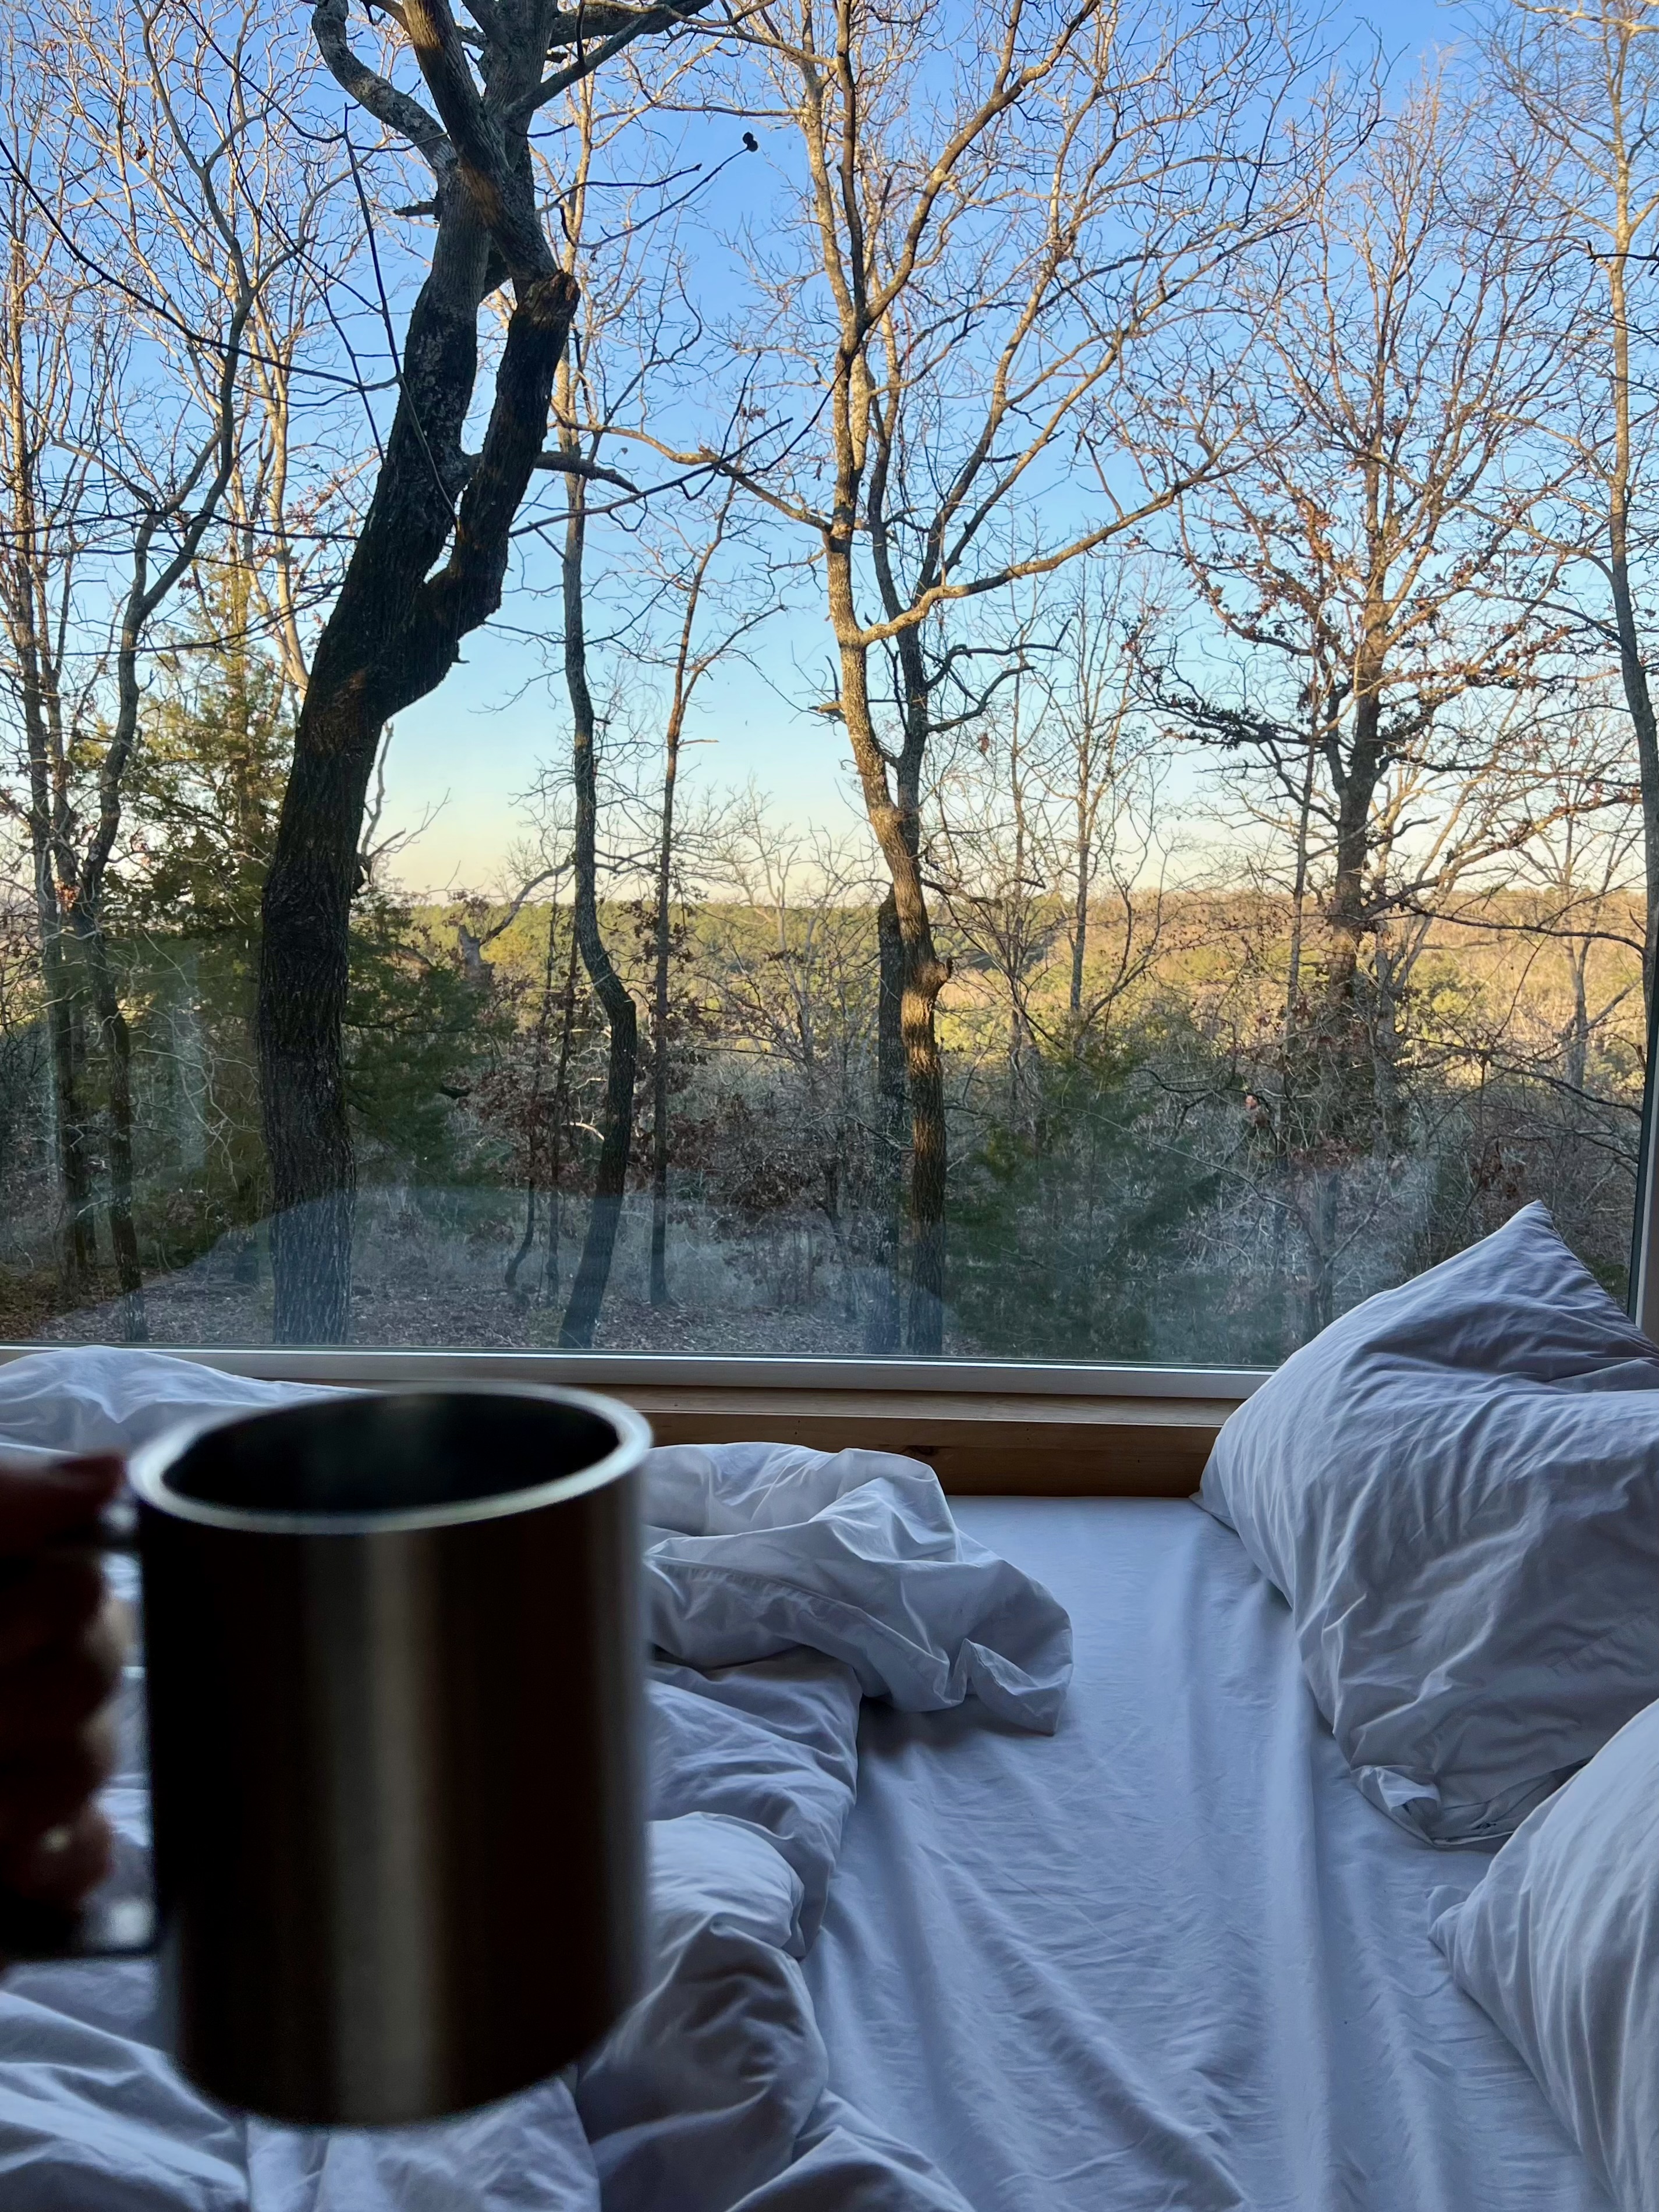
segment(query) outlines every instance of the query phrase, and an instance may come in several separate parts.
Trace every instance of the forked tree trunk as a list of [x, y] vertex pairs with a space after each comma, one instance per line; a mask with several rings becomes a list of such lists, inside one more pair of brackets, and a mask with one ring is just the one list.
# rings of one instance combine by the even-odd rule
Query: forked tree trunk
[[[274, 1201], [275, 1329], [279, 1340], [343, 1341], [349, 1330], [355, 1172], [343, 1066], [349, 918], [366, 791], [380, 732], [392, 714], [434, 690], [458, 657], [460, 641], [499, 608], [516, 516], [543, 453], [553, 387], [580, 295], [575, 277], [557, 264], [543, 221], [529, 135], [539, 110], [635, 39], [674, 29], [707, 2], [626, 12], [621, 23], [522, 0], [491, 0], [464, 34], [446, 0], [404, 0], [392, 12], [418, 66], [435, 116], [362, 61], [349, 46], [347, 0], [316, 0], [312, 19], [319, 53], [349, 98], [421, 153], [436, 178], [433, 258], [410, 316], [398, 370], [398, 400], [366, 520], [313, 659], [265, 891], [258, 1001], [262, 1089]], [[477, 314], [488, 295], [509, 282], [514, 294], [487, 425], [476, 460], [461, 446], [477, 374]]]

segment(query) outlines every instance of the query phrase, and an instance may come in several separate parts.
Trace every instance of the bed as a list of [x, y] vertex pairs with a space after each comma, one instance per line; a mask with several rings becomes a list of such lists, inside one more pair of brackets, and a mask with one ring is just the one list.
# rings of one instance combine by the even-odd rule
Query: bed
[[822, 1932], [806, 1966], [839, 2091], [925, 2152], [980, 2212], [1604, 2212], [1608, 2203], [1511, 2045], [1457, 1988], [1427, 1934], [1434, 1893], [1473, 1888], [1488, 1855], [1434, 1850], [1389, 1823], [1355, 1790], [1301, 1674], [1286, 1607], [1249, 1563], [1236, 1536], [1184, 1500], [969, 1500], [955, 1506], [963, 1528], [1052, 1589], [1072, 1614], [1076, 1674], [1058, 1734], [1036, 1741], [955, 1714], [904, 1715], [865, 1706], [858, 1792]]
[[[1457, 1989], [1428, 1936], [1431, 1898], [1472, 1888], [1486, 1855], [1431, 1850], [1362, 1800], [1312, 1705], [1284, 1607], [1231, 1532], [1186, 1501], [962, 1502], [960, 1554], [927, 1469], [890, 1461], [875, 1473], [900, 1500], [888, 1628], [940, 1606], [939, 1662], [881, 1659], [869, 1638], [778, 1653], [776, 1624], [746, 1656], [735, 1616], [718, 1651], [659, 1670], [657, 1712], [695, 1717], [657, 1747], [659, 1988], [636, 2021], [576, 2076], [445, 2127], [372, 2136], [307, 2136], [215, 2112], [167, 2075], [140, 1966], [24, 1969], [0, 1996], [0, 2200], [9, 2212], [1607, 2212], [1607, 2203], [1509, 2042]], [[107, 1440], [85, 1407], [118, 1371], [131, 1406], [147, 1407], [179, 1364], [102, 1352], [40, 1361], [36, 1400], [0, 1385], [0, 1435], [59, 1446]], [[747, 1498], [775, 1543], [781, 1483], [826, 1480], [823, 1455], [707, 1462], [720, 1525], [739, 1531]], [[1070, 1612], [1076, 1669], [1052, 1735], [1018, 1725], [1028, 1705], [1054, 1719], [1052, 1617], [998, 1633], [1040, 1584]], [[106, 1362], [65, 1421], [63, 1359]], [[916, 1559], [958, 1575], [941, 1600], [917, 1591]], [[816, 1571], [805, 1552], [784, 1560], [783, 1589]]]

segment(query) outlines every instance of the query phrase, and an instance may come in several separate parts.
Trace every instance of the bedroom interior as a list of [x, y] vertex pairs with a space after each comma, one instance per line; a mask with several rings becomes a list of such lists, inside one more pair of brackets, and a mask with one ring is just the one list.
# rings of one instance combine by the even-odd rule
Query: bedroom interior
[[[149, 1962], [17, 1966], [0, 2005], [0, 2160], [12, 2202], [306, 2207], [483, 2206], [1215, 2204], [1637, 2207], [1655, 2189], [1650, 1955], [1659, 1631], [1652, 1609], [1659, 1353], [1571, 1255], [1536, 1202], [1465, 1254], [1352, 1309], [1258, 1388], [1212, 1451], [1199, 1497], [945, 1497], [924, 1464], [866, 1447], [659, 1446], [644, 1462], [651, 1895], [645, 1993], [608, 2037], [558, 2078], [480, 2111], [416, 2127], [300, 2129], [215, 2106], [171, 2066]], [[24, 1353], [0, 1367], [0, 1436], [27, 1452], [142, 1448], [188, 1416], [222, 1422], [317, 1392], [148, 1352], [86, 1349]], [[145, 1833], [132, 1744], [108, 1797], [128, 1855]]]
[[37, 0], [0, 26], [0, 2212], [1659, 2212], [1659, 855], [1652, 477], [1659, 397], [1659, 0]]

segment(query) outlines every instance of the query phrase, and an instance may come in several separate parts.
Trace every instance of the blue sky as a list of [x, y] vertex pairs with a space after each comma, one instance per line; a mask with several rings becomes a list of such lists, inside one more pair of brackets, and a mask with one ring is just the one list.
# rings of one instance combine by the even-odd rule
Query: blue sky
[[[398, 720], [388, 763], [386, 824], [408, 829], [432, 818], [399, 857], [397, 872], [413, 891], [493, 890], [505, 881], [506, 854], [523, 830], [514, 798], [533, 781], [541, 763], [556, 766], [565, 758], [566, 735], [559, 690], [549, 688], [542, 649], [499, 631], [476, 635], [441, 689]], [[758, 784], [789, 818], [832, 828], [852, 827], [859, 817], [848, 795], [844, 745], [838, 726], [805, 710], [823, 690], [829, 640], [820, 621], [787, 619], [773, 626], [751, 669], [735, 664], [713, 672], [695, 708], [687, 735], [701, 741], [688, 763], [690, 778], [707, 790]], [[1428, 0], [1392, 0], [1383, 7], [1345, 2], [1333, 9], [1334, 24], [1368, 25], [1378, 31], [1396, 63], [1396, 83], [1410, 77], [1417, 56], [1455, 40], [1460, 10]], [[508, 605], [507, 618], [523, 621], [526, 610]]]

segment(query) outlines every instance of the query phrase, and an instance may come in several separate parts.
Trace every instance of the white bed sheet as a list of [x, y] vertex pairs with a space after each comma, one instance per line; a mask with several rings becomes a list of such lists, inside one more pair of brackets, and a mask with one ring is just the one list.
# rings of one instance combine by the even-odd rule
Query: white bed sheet
[[808, 1976], [830, 2053], [831, 2088], [936, 2162], [979, 2212], [1608, 2212], [1607, 2203], [1511, 2047], [1458, 1990], [1428, 1935], [1431, 1891], [1473, 1887], [1487, 1862], [1480, 1852], [1437, 1852], [1398, 1829], [1358, 1795], [1304, 1685], [1286, 1607], [1249, 1562], [1237, 1537], [1184, 1500], [960, 1501], [963, 1528], [1045, 1583], [1072, 1613], [1074, 1684], [1056, 1735], [1042, 1741], [957, 1712], [911, 1715], [867, 1704], [861, 1721], [859, 1795]]

